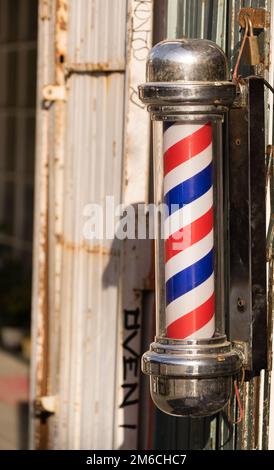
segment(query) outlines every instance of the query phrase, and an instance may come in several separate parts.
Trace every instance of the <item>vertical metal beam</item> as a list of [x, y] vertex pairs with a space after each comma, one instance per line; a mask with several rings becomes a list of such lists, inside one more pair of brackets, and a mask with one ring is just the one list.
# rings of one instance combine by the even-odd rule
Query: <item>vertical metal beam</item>
[[229, 120], [229, 159], [230, 165], [229, 184], [230, 210], [229, 214], [230, 226], [229, 236], [230, 244], [230, 280], [229, 335], [232, 340], [238, 340], [247, 343], [249, 354], [249, 369], [259, 371], [267, 366], [266, 346], [267, 324], [265, 253], [264, 249], [258, 250], [258, 246], [265, 246], [264, 240], [266, 231], [265, 196], [265, 159], [264, 150], [265, 146], [264, 127], [264, 85], [262, 80], [256, 79], [248, 79], [248, 108], [231, 109]]
[[[35, 419], [35, 402], [37, 398], [47, 394], [48, 360], [48, 247], [48, 213], [49, 197], [48, 193], [49, 177], [49, 149], [48, 136], [51, 114], [46, 108], [40, 106], [43, 94], [43, 87], [47, 84], [52, 82], [54, 77], [54, 49], [51, 38], [54, 34], [54, 17], [49, 12], [45, 16], [44, 2], [40, 0], [39, 5], [38, 56], [37, 105], [36, 138], [35, 193], [34, 231], [33, 254], [33, 275], [32, 298], [32, 335], [31, 368], [30, 444], [30, 448], [47, 448], [47, 420], [41, 420], [39, 416]], [[48, 2], [48, 7], [54, 9], [55, 0]]]

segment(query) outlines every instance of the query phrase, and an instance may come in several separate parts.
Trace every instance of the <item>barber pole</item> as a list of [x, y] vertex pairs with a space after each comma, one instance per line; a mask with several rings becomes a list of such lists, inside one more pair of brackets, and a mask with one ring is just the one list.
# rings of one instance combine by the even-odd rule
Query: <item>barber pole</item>
[[[156, 338], [142, 358], [142, 371], [150, 376], [150, 393], [155, 405], [164, 412], [176, 416], [200, 417], [214, 415], [227, 404], [231, 394], [232, 384], [242, 365], [242, 355], [227, 339], [222, 327], [222, 321], [226, 311], [225, 298], [226, 294], [224, 248], [224, 219], [222, 199], [223, 189], [222, 166], [222, 123], [224, 114], [233, 103], [236, 95], [236, 85], [228, 81], [229, 73], [227, 58], [217, 45], [208, 40], [180, 39], [171, 41], [164, 41], [153, 47], [147, 60], [147, 82], [139, 86], [140, 99], [148, 106], [153, 122], [154, 162], [154, 203], [165, 208], [164, 234], [157, 217], [155, 250], [156, 272]], [[218, 317], [219, 330], [215, 331], [215, 312]]]
[[213, 218], [213, 198], [212, 139], [212, 127], [210, 122], [202, 125], [179, 123], [168, 123], [164, 124], [164, 200], [168, 214], [165, 223], [167, 227], [167, 234], [165, 242], [166, 317], [167, 337], [177, 339], [199, 339], [212, 337], [215, 330], [214, 305]]

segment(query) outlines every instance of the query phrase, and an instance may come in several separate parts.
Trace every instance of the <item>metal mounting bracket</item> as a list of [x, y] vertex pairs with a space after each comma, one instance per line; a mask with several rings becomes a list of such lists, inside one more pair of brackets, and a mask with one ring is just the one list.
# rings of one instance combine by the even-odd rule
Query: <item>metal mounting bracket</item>
[[254, 29], [266, 29], [270, 27], [270, 12], [266, 10], [263, 8], [257, 8], [247, 7], [245, 8], [241, 8], [239, 12], [238, 19], [239, 24], [241, 28], [245, 28], [245, 16], [249, 16], [251, 20]]
[[61, 86], [55, 85], [49, 84], [51, 85], [46, 85], [43, 89], [43, 97], [45, 101], [53, 102], [56, 101], [67, 101], [67, 90], [65, 86]]
[[267, 305], [266, 282], [266, 228], [265, 183], [266, 178], [265, 161], [264, 106], [264, 84], [263, 79], [257, 78], [246, 79], [247, 91], [247, 103], [241, 107], [233, 107], [229, 112], [228, 126], [229, 130], [229, 159], [227, 159], [229, 180], [229, 206], [228, 210], [229, 230], [229, 247], [228, 251], [229, 279], [229, 317], [228, 321], [229, 339], [233, 342], [245, 343], [245, 357], [247, 361], [246, 366], [248, 370], [257, 371], [267, 368]]

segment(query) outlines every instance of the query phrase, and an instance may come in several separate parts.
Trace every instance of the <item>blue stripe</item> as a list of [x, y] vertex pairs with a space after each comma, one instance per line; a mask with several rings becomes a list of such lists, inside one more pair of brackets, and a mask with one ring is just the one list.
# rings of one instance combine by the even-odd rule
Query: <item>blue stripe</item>
[[196, 199], [200, 197], [208, 191], [212, 185], [212, 162], [206, 168], [192, 177], [182, 183], [179, 184], [170, 190], [165, 196], [164, 201], [167, 207], [168, 215], [169, 215], [183, 207], [185, 205], [190, 203]]
[[166, 282], [166, 306], [174, 300], [190, 291], [201, 284], [210, 277], [213, 271], [213, 250], [211, 250], [205, 257], [199, 260], [199, 261], [180, 272], [175, 275]]

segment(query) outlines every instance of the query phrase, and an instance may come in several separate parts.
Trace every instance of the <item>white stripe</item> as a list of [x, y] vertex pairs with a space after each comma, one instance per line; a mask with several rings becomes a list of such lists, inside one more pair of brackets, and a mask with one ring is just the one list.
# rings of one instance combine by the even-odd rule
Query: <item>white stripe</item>
[[179, 141], [187, 137], [200, 129], [206, 125], [204, 124], [199, 125], [197, 124], [175, 123], [167, 129], [164, 133], [164, 139], [163, 146], [164, 152], [165, 152]]
[[164, 195], [173, 188], [187, 180], [200, 172], [204, 169], [211, 163], [212, 159], [212, 143], [209, 146], [196, 156], [185, 162], [175, 168], [164, 177]]
[[189, 339], [197, 339], [212, 338], [214, 334], [215, 330], [215, 317], [213, 316], [209, 322], [201, 328], [192, 334], [185, 338], [182, 338], [186, 340]]
[[210, 298], [214, 291], [214, 274], [212, 274], [206, 281], [182, 296], [179, 297], [169, 304], [166, 308], [166, 321], [167, 327], [175, 321], [189, 313], [204, 303]]
[[164, 236], [166, 240], [168, 238], [173, 234], [184, 227], [192, 223], [206, 213], [212, 207], [213, 203], [213, 188], [211, 187], [206, 193], [189, 204], [186, 205], [169, 216], [164, 222]]
[[205, 256], [212, 250], [214, 241], [213, 238], [213, 228], [209, 233], [209, 234], [199, 241], [169, 259], [165, 265], [165, 282], [179, 272], [183, 270], [197, 262]]

